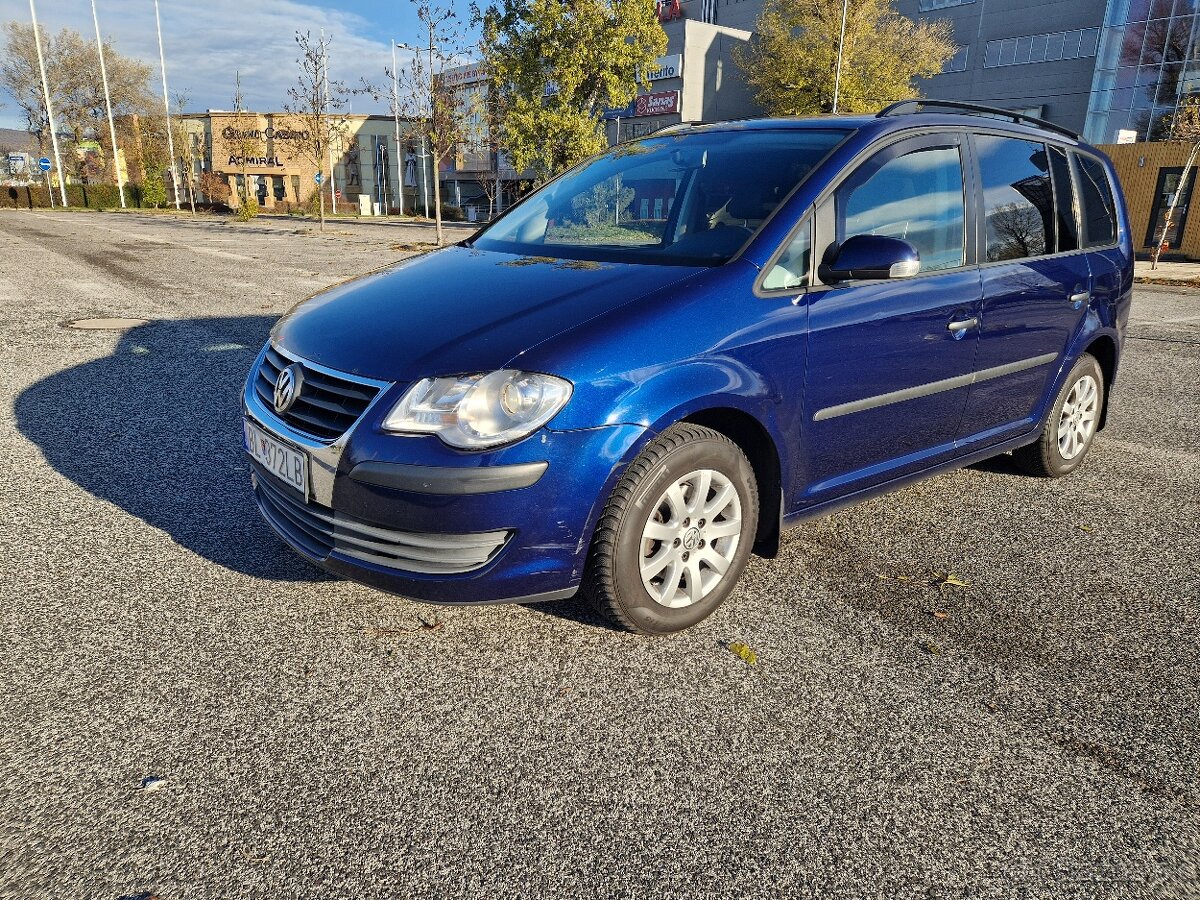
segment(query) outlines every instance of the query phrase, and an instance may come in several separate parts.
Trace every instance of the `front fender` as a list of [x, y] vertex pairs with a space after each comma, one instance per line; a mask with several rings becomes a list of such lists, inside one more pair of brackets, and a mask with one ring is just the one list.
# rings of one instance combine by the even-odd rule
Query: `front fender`
[[632, 371], [576, 386], [572, 401], [550, 424], [556, 431], [619, 424], [640, 425], [656, 433], [694, 412], [721, 407], [738, 409], [764, 422], [764, 412], [780, 399], [759, 374], [735, 358], [715, 355], [691, 361]]

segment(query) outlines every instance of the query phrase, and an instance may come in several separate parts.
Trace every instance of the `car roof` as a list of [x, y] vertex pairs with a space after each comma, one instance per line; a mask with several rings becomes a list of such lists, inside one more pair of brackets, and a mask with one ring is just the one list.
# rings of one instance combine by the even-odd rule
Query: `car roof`
[[1004, 111], [997, 110], [993, 113], [954, 113], [927, 111], [881, 115], [838, 115], [828, 114], [815, 116], [758, 118], [707, 123], [683, 123], [665, 128], [646, 136], [652, 137], [732, 131], [840, 129], [849, 132], [863, 132], [864, 136], [872, 138], [916, 127], [946, 128], [963, 131], [985, 130], [1010, 132], [1015, 136], [1048, 139], [1068, 145], [1086, 146], [1082, 141], [1065, 130], [1044, 127], [1025, 121], [1012, 121], [1003, 117]]

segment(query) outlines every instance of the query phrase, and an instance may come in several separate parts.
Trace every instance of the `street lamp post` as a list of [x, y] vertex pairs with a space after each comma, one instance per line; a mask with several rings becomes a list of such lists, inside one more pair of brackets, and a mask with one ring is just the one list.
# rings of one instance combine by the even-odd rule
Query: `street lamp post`
[[114, 173], [118, 188], [121, 208], [126, 208], [126, 202], [124, 192], [124, 186], [119, 164], [117, 143], [109, 87], [106, 71], [103, 44], [98, 19], [95, 0], [91, 0], [91, 4], [96, 35], [99, 60], [105, 98], [106, 110], [110, 133]]
[[[43, 55], [40, 42], [40, 34], [34, 4], [34, 0], [30, 0], [30, 8], [44, 101], [50, 132], [56, 167], [59, 175], [60, 196], [64, 209], [68, 204], [65, 186], [65, 175], [62, 167], [59, 146], [50, 97]], [[52, 200], [52, 188], [49, 192]], [[48, 187], [50, 179], [47, 177]]]

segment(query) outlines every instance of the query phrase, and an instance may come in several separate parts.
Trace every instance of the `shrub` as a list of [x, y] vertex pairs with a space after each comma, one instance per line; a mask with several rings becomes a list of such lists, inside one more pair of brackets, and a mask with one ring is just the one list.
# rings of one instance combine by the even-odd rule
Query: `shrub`
[[256, 217], [259, 213], [260, 209], [257, 200], [252, 197], [248, 197], [239, 204], [236, 215], [237, 220], [243, 222], [248, 221]]
[[466, 217], [462, 209], [458, 206], [447, 204], [443, 204], [441, 208], [443, 220], [449, 221], [460, 222], [465, 221]]
[[167, 201], [166, 189], [161, 170], [147, 168], [141, 185], [143, 206], [154, 208], [165, 206]]

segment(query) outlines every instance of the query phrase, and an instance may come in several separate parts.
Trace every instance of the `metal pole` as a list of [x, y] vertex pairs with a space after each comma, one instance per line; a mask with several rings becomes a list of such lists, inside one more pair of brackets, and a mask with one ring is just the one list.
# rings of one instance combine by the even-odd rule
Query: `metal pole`
[[[332, 143], [332, 137], [327, 141], [329, 160], [329, 178], [331, 194], [332, 214], [337, 215], [337, 198], [336, 179], [334, 169], [334, 155]], [[322, 28], [323, 71], [325, 95], [324, 108], [327, 117], [329, 112], [328, 54]]]
[[159, 0], [154, 0], [156, 24], [160, 54], [160, 66], [163, 89], [163, 93], [169, 151], [170, 155], [170, 172], [172, 181], [174, 197], [174, 204], [177, 211], [181, 208], [179, 195], [173, 139], [165, 62], [159, 13]]
[[831, 112], [836, 114], [838, 111], [838, 105], [840, 86], [840, 82], [843, 60], [843, 52], [848, 10], [848, 6], [849, 0], [843, 0], [841, 26], [840, 35], [838, 45], [838, 53], [835, 77], [834, 91], [832, 108]]
[[109, 89], [106, 72], [103, 46], [96, 8], [96, 0], [91, 0], [92, 11], [96, 34], [98, 52], [105, 97], [106, 108], [112, 148], [114, 173], [118, 185], [121, 208], [126, 208], [123, 179], [121, 177], [116, 136]]
[[[64, 208], [68, 206], [65, 185], [65, 177], [61, 162], [61, 158], [50, 97], [43, 55], [40, 43], [40, 37], [34, 5], [34, 0], [30, 0], [30, 7], [44, 100], [51, 136], [56, 166], [58, 170], [61, 202]], [[52, 187], [49, 192], [53, 204]], [[49, 177], [47, 173], [47, 183], [49, 188]]]
[[401, 149], [401, 138], [398, 105], [398, 84], [396, 46], [394, 39], [392, 39], [392, 80], [393, 94], [392, 101], [395, 130], [396, 158], [395, 162], [397, 197], [401, 216], [404, 212], [402, 172], [404, 161], [404, 155]]

